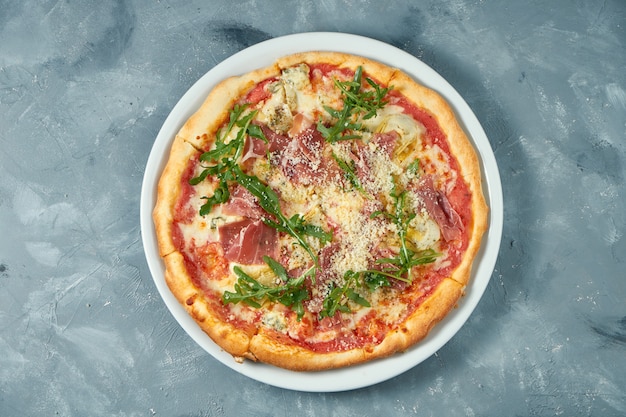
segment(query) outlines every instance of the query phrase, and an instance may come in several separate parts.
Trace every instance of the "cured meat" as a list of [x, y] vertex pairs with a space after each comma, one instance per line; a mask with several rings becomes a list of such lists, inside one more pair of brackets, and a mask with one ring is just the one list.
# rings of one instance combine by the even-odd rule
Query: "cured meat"
[[268, 127], [264, 125], [261, 127], [263, 132], [269, 143], [269, 152], [282, 152], [285, 148], [291, 142], [290, 138], [284, 135], [275, 132]]
[[464, 228], [461, 218], [451, 205], [448, 199], [444, 193], [434, 188], [433, 181], [431, 176], [425, 176], [419, 182], [418, 187], [415, 191], [420, 198], [429, 214], [435, 221], [438, 225], [440, 229], [445, 241], [450, 241], [460, 239]]
[[263, 140], [253, 137], [247, 137], [243, 150], [243, 154], [241, 158], [241, 162], [244, 167], [248, 168], [255, 159], [260, 158], [265, 156], [267, 151], [268, 146]]
[[383, 133], [379, 133], [372, 136], [369, 143], [375, 143], [378, 149], [384, 152], [391, 159], [399, 136], [397, 132], [394, 130], [389, 132]]
[[320, 132], [313, 127], [309, 127], [293, 139], [284, 149], [280, 157], [280, 165], [284, 175], [293, 182], [297, 184], [320, 184], [338, 173], [340, 169], [333, 159], [324, 154], [323, 150], [325, 141]]
[[297, 113], [293, 119], [293, 124], [291, 128], [288, 132], [289, 136], [293, 137], [296, 136], [305, 130], [309, 128], [313, 124], [312, 120], [302, 113]]
[[229, 201], [222, 205], [222, 213], [226, 215], [236, 215], [255, 220], [261, 219], [265, 213], [263, 209], [259, 206], [255, 197], [244, 187], [238, 184], [231, 192]]
[[240, 221], [226, 224], [219, 227], [219, 233], [220, 239], [224, 252], [224, 257], [229, 261], [244, 264], [254, 265], [263, 264], [263, 256], [275, 257], [277, 242], [277, 234], [276, 230], [266, 225], [260, 220], [245, 219]]

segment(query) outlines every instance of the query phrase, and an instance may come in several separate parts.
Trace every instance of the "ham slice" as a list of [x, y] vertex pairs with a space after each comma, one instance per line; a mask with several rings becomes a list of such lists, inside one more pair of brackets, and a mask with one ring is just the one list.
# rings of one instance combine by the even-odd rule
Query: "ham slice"
[[[395, 131], [391, 131], [384, 133], [377, 133], [371, 136], [369, 143], [375, 144], [374, 151], [371, 150], [370, 145], [356, 140], [353, 148], [351, 157], [355, 164], [357, 177], [363, 186], [365, 186], [376, 181], [372, 172], [373, 160], [385, 155], [391, 161], [399, 134]], [[377, 190], [369, 190], [375, 192]]]
[[325, 141], [320, 132], [312, 126], [303, 131], [289, 142], [280, 155], [280, 165], [284, 175], [293, 182], [299, 184], [320, 184], [330, 178], [340, 173], [340, 169], [333, 159], [323, 153]]
[[261, 128], [265, 136], [268, 140], [269, 144], [269, 152], [282, 152], [292, 140], [289, 137], [275, 132], [265, 125], [262, 125]]
[[399, 134], [394, 130], [388, 132], [384, 133], [378, 133], [374, 134], [370, 140], [370, 144], [372, 142], [376, 144], [378, 148], [388, 155], [391, 160], [396, 144], [396, 143], [399, 138]]
[[219, 227], [219, 232], [220, 242], [224, 251], [224, 256], [228, 261], [251, 265], [263, 264], [263, 256], [276, 257], [277, 233], [275, 229], [266, 225], [260, 220], [245, 219], [240, 221], [226, 224]]
[[244, 187], [240, 185], [236, 185], [234, 189], [230, 192], [230, 200], [222, 205], [222, 213], [226, 215], [235, 215], [244, 217], [255, 220], [261, 219], [265, 214], [264, 210], [259, 205], [255, 197]]
[[268, 148], [267, 144], [261, 139], [249, 136], [246, 140], [244, 146], [243, 154], [241, 158], [241, 163], [245, 168], [249, 168], [249, 167], [255, 159], [260, 158], [265, 156]]
[[320, 268], [317, 269], [315, 280], [308, 282], [310, 292], [312, 295], [310, 299], [305, 302], [308, 310], [314, 313], [318, 313], [323, 310], [323, 304], [327, 290], [328, 282], [337, 277], [332, 273], [330, 267], [332, 263], [332, 256], [340, 250], [340, 244], [335, 242], [321, 249], [319, 256], [319, 264]]
[[289, 137], [294, 137], [298, 135], [304, 131], [312, 126], [313, 122], [312, 120], [302, 113], [297, 113], [294, 117], [292, 126], [288, 133]]
[[416, 190], [414, 190], [423, 203], [426, 210], [439, 226], [444, 240], [449, 241], [460, 239], [464, 228], [461, 218], [451, 205], [448, 199], [444, 193], [434, 188], [433, 180], [431, 176], [425, 176], [420, 180]]

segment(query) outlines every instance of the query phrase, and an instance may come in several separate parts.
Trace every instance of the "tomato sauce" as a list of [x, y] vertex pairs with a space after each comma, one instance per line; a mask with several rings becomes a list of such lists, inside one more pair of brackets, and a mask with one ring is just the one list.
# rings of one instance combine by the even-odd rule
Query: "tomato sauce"
[[175, 205], [173, 212], [173, 217], [174, 223], [187, 223], [191, 222], [196, 213], [196, 209], [189, 204], [190, 197], [194, 194], [194, 190], [193, 186], [189, 184], [189, 180], [194, 176], [195, 168], [198, 161], [198, 157], [194, 155], [189, 161], [181, 178], [180, 185], [180, 193]]
[[268, 84], [277, 80], [276, 78], [270, 78], [263, 81], [258, 84], [251, 90], [248, 93], [243, 100], [244, 103], [255, 104], [259, 103], [261, 101], [266, 99], [271, 96], [271, 92], [266, 88], [265, 88]]

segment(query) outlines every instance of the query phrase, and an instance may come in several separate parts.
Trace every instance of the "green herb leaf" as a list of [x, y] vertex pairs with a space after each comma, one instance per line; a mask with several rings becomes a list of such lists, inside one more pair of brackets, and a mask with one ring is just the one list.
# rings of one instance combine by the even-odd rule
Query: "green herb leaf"
[[268, 139], [267, 139], [259, 125], [251, 124], [248, 128], [248, 134], [252, 137], [254, 137], [262, 140], [266, 143], [269, 143]]
[[364, 298], [359, 295], [354, 289], [350, 288], [348, 288], [345, 294], [348, 299], [360, 305], [365, 307], [369, 307], [371, 306], [369, 302]]
[[370, 307], [368, 300], [361, 296], [355, 289], [361, 287], [362, 285], [359, 279], [364, 274], [359, 272], [347, 271], [344, 275], [344, 286], [336, 286], [332, 281], [329, 285], [329, 293], [323, 301], [323, 307], [319, 314], [319, 318], [330, 317], [334, 317], [337, 312], [350, 313], [351, 311], [347, 301], [351, 301], [364, 307]]
[[310, 268], [297, 278], [290, 278], [280, 263], [271, 258], [266, 256], [264, 260], [268, 265], [285, 284], [278, 286], [267, 286], [258, 282], [258, 281], [246, 274], [240, 267], [236, 266], [232, 269], [238, 277], [238, 279], [234, 286], [234, 292], [229, 291], [225, 291], [222, 296], [222, 300], [224, 304], [232, 303], [235, 304], [242, 302], [254, 308], [260, 308], [265, 301], [275, 301], [291, 308], [297, 315], [297, 319], [301, 320], [305, 312], [303, 302], [309, 298], [309, 294], [305, 286], [305, 278], [314, 274], [314, 267]]
[[341, 111], [325, 106], [324, 107], [330, 117], [337, 120], [329, 127], [325, 126], [320, 120], [316, 127], [328, 142], [335, 142], [341, 140], [357, 139], [361, 137], [356, 134], [346, 134], [345, 131], [360, 131], [363, 125], [357, 121], [361, 117], [365, 120], [376, 116], [378, 110], [383, 108], [387, 103], [384, 99], [391, 88], [383, 88], [372, 80], [366, 77], [366, 82], [372, 89], [367, 90], [362, 88], [362, 68], [360, 65], [356, 70], [352, 80], [342, 82], [335, 79], [334, 84], [341, 92], [344, 98], [343, 107]]
[[390, 286], [388, 278], [385, 274], [380, 271], [373, 270], [369, 270], [362, 273], [362, 278], [364, 283], [371, 292], [376, 290], [381, 287]]
[[420, 168], [420, 162], [419, 158], [416, 158], [407, 168], [407, 172], [414, 174], [418, 173], [418, 172]]
[[407, 244], [407, 234], [410, 222], [415, 218], [416, 214], [407, 212], [405, 205], [406, 191], [398, 192], [394, 183], [394, 191], [390, 194], [394, 201], [394, 212], [390, 213], [382, 211], [378, 211], [372, 214], [371, 217], [383, 216], [391, 220], [396, 225], [400, 242], [400, 250], [397, 256], [390, 258], [381, 258], [375, 261], [377, 264], [386, 265], [391, 265], [383, 269], [380, 273], [384, 273], [386, 276], [407, 282], [412, 282], [412, 267], [434, 262], [440, 254], [432, 249], [427, 249], [418, 251], [414, 251], [409, 248]]
[[286, 282], [290, 279], [285, 268], [278, 262], [272, 258], [268, 256], [263, 256], [264, 262], [269, 266], [276, 276], [280, 278], [281, 281]]
[[342, 170], [344, 171], [344, 174], [349, 183], [357, 190], [364, 194], [366, 193], [362, 186], [358, 177], [356, 174], [356, 169], [354, 161], [347, 162], [340, 158], [333, 152], [332, 155], [334, 159]]
[[226, 181], [220, 181], [220, 182], [214, 192], [213, 196], [209, 197], [203, 197], [201, 198], [207, 201], [200, 207], [199, 215], [204, 216], [210, 213], [213, 207], [213, 206], [224, 203], [230, 198], [230, 192], [227, 185]]

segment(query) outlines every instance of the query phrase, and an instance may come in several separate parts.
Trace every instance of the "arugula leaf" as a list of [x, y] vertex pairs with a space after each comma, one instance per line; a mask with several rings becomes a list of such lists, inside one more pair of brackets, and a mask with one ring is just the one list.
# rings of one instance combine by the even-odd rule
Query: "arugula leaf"
[[364, 190], [356, 173], [356, 169], [354, 161], [349, 161], [352, 163], [349, 163], [340, 158], [333, 152], [332, 155], [333, 158], [344, 172], [344, 174], [349, 183], [357, 190], [363, 194], [366, 194], [366, 191]]
[[285, 268], [278, 262], [272, 258], [268, 256], [262, 256], [265, 263], [271, 268], [274, 273], [281, 281], [286, 282], [290, 279]]
[[358, 278], [362, 276], [362, 273], [356, 273], [350, 270], [344, 274], [344, 286], [337, 286], [331, 281], [329, 285], [329, 293], [323, 301], [323, 308], [319, 314], [320, 319], [326, 317], [334, 317], [337, 312], [350, 313], [351, 311], [347, 301], [351, 301], [359, 305], [366, 307], [371, 307], [370, 303], [358, 293], [355, 289], [362, 286]]
[[213, 196], [209, 197], [203, 197], [201, 198], [207, 201], [200, 207], [199, 216], [204, 216], [210, 213], [214, 205], [225, 203], [230, 197], [230, 192], [227, 185], [226, 181], [220, 181], [217, 188], [214, 191]]
[[381, 287], [390, 286], [390, 283], [388, 279], [388, 276], [381, 271], [373, 270], [367, 270], [362, 272], [362, 278], [363, 282], [368, 289], [372, 292]]
[[420, 162], [419, 158], [416, 158], [406, 169], [408, 173], [414, 174], [418, 173], [418, 172], [420, 168]]
[[233, 270], [238, 277], [238, 279], [234, 286], [234, 292], [229, 291], [225, 291], [222, 296], [222, 300], [224, 304], [232, 303], [235, 304], [242, 302], [254, 308], [260, 308], [265, 301], [278, 302], [292, 309], [297, 315], [297, 321], [301, 320], [305, 312], [303, 302], [309, 298], [309, 294], [305, 284], [306, 277], [314, 275], [315, 268], [311, 267], [300, 276], [296, 278], [290, 278], [280, 263], [266, 255], [263, 259], [284, 284], [279, 286], [267, 286], [252, 278], [239, 267], [235, 266]]
[[392, 87], [382, 88], [370, 78], [366, 77], [366, 83], [373, 88], [365, 91], [362, 87], [362, 68], [360, 65], [356, 70], [352, 80], [343, 82], [333, 79], [335, 85], [341, 92], [344, 98], [343, 109], [340, 111], [324, 105], [324, 108], [331, 117], [337, 120], [329, 127], [325, 126], [320, 120], [317, 124], [317, 129], [328, 142], [336, 142], [342, 140], [358, 139], [361, 137], [356, 134], [346, 134], [345, 131], [358, 131], [362, 130], [362, 124], [357, 122], [360, 115], [365, 120], [376, 116], [378, 110], [383, 108], [387, 103], [384, 99], [387, 94]]
[[373, 218], [381, 215], [388, 218], [395, 223], [398, 230], [398, 235], [400, 242], [400, 250], [397, 256], [392, 258], [383, 258], [376, 260], [376, 263], [390, 266], [382, 269], [381, 273], [383, 273], [390, 277], [407, 282], [412, 282], [412, 268], [415, 266], [434, 262], [440, 254], [432, 249], [427, 249], [418, 251], [414, 251], [407, 246], [407, 234], [410, 222], [415, 218], [416, 213], [407, 213], [405, 206], [406, 190], [398, 193], [394, 183], [394, 191], [390, 194], [394, 201], [394, 212], [390, 213], [379, 211], [375, 212], [370, 216]]

